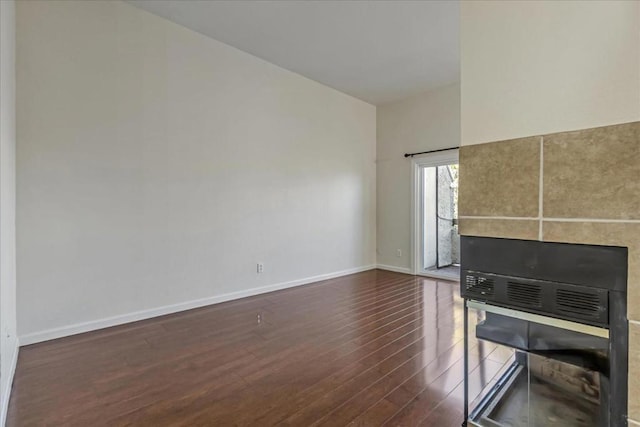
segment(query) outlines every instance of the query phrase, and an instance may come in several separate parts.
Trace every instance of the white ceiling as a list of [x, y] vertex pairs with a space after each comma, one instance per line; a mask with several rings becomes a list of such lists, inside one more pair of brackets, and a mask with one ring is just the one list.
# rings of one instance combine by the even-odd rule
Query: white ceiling
[[184, 0], [129, 0], [131, 4], [156, 14], [275, 64], [373, 104], [381, 104], [405, 98], [459, 80], [459, 1], [218, 1]]

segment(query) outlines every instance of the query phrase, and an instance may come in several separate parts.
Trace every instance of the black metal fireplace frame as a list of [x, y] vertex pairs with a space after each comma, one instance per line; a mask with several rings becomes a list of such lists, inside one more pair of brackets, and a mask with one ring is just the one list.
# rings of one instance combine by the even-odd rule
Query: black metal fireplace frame
[[[464, 365], [465, 377], [468, 373], [468, 301], [476, 301], [500, 307], [608, 329], [609, 333], [609, 366], [610, 370], [609, 423], [611, 427], [627, 426], [628, 368], [627, 274], [628, 250], [622, 247], [584, 245], [481, 237], [461, 236], [461, 294], [464, 299], [465, 357]], [[558, 289], [576, 293], [578, 302], [584, 297], [586, 302], [568, 310], [556, 301]], [[468, 386], [465, 378], [464, 427], [469, 416]], [[510, 285], [516, 290], [525, 286], [524, 293], [518, 296], [509, 294]], [[594, 309], [596, 302], [600, 308]], [[536, 298], [530, 298], [533, 292]]]

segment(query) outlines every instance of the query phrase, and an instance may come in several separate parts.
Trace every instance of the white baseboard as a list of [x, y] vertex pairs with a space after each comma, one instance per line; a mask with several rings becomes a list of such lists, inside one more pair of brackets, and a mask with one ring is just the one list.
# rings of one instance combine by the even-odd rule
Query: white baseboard
[[360, 267], [339, 271], [271, 285], [194, 300], [116, 316], [51, 329], [20, 336], [20, 344], [23, 346], [54, 339], [128, 323], [201, 307], [218, 303], [261, 294], [343, 276], [374, 269], [376, 265], [368, 265]]
[[640, 422], [630, 419], [628, 419], [628, 423], [632, 425], [640, 426]]
[[19, 348], [20, 344], [18, 338], [15, 343], [15, 346], [11, 360], [10, 370], [7, 374], [8, 380], [6, 381], [5, 388], [2, 392], [2, 400], [0, 403], [0, 426], [4, 427], [5, 426], [8, 409], [14, 376], [16, 369], [18, 358]]
[[411, 269], [406, 267], [400, 267], [381, 264], [377, 264], [377, 268], [380, 269], [400, 273], [413, 275], [413, 273]]

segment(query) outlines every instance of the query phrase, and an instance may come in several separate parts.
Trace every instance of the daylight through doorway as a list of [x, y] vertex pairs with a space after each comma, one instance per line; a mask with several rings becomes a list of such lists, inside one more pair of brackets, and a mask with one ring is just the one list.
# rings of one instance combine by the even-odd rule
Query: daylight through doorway
[[458, 225], [458, 210], [457, 206], [458, 198], [458, 164], [444, 164], [446, 165], [420, 167], [421, 201], [421, 248], [422, 272], [435, 274], [442, 277], [458, 280], [460, 259]]

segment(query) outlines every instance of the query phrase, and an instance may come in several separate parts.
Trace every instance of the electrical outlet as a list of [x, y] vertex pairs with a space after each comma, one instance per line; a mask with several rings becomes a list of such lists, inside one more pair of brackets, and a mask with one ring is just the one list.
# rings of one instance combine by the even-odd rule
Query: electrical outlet
[[401, 249], [397, 249], [397, 257], [401, 257], [402, 256], [402, 252]]
[[262, 263], [258, 263], [257, 266], [257, 273], [263, 273], [264, 271], [264, 264]]

